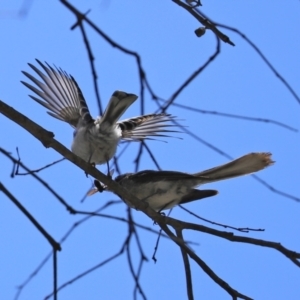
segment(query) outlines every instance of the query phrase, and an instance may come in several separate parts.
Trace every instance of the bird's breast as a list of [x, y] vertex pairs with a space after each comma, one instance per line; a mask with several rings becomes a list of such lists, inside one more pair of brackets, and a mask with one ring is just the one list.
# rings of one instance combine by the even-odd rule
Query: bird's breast
[[[125, 180], [119, 183], [139, 199], [148, 203], [151, 207], [153, 209], [157, 211], [170, 208], [179, 203], [182, 198], [190, 189], [189, 187], [180, 184], [180, 182], [168, 181], [160, 180], [162, 181], [144, 183], [138, 184], [131, 180]], [[127, 204], [132, 207], [130, 203]]]
[[114, 155], [116, 151], [117, 145], [120, 139], [118, 132], [114, 130], [107, 132], [99, 132], [96, 128], [94, 124], [93, 127], [84, 127], [76, 129], [76, 133], [74, 134], [74, 138], [71, 149], [77, 155], [82, 158], [86, 161], [97, 164], [101, 164], [105, 163], [111, 159]]

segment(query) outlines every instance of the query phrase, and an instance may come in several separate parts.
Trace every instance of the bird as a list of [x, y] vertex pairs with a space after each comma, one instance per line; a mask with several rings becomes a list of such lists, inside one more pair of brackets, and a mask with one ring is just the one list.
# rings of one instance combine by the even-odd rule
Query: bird
[[36, 87], [24, 81], [20, 81], [23, 84], [38, 96], [28, 95], [35, 101], [49, 110], [47, 113], [52, 117], [70, 124], [74, 129], [73, 140], [71, 148], [72, 152], [86, 161], [96, 165], [107, 163], [116, 153], [117, 146], [121, 140], [130, 141], [141, 141], [147, 139], [154, 139], [157, 137], [171, 137], [167, 134], [179, 131], [169, 130], [177, 125], [165, 124], [177, 118], [169, 114], [163, 113], [153, 114], [149, 114], [118, 121], [131, 104], [136, 101], [138, 97], [134, 94], [127, 93], [123, 91], [114, 91], [102, 116], [95, 119], [91, 116], [86, 102], [82, 92], [74, 77], [60, 68], [50, 66], [47, 62], [43, 63], [36, 58], [41, 70], [31, 63], [27, 64], [35, 71], [42, 81], [25, 71], [21, 72], [36, 85]]
[[[217, 190], [199, 190], [194, 188], [200, 185], [250, 174], [261, 170], [273, 164], [271, 157], [271, 153], [267, 152], [257, 152], [245, 155], [230, 162], [207, 170], [192, 174], [174, 171], [166, 171], [146, 170], [135, 173], [128, 173], [117, 176], [114, 180], [133, 195], [135, 195], [138, 199], [147, 203], [154, 210], [158, 212], [172, 208], [177, 205], [183, 204], [209, 197], [219, 194]], [[99, 191], [110, 191], [109, 187], [95, 180], [95, 188], [88, 192], [89, 196]], [[132, 208], [136, 208], [128, 200], [122, 199]]]

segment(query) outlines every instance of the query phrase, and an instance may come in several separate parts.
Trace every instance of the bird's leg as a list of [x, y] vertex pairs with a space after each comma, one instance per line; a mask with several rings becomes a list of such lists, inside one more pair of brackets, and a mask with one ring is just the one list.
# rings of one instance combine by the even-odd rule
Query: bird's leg
[[164, 208], [161, 209], [157, 212], [162, 216], [166, 216], [166, 214], [162, 211]]
[[[91, 153], [90, 158], [89, 156], [88, 163], [89, 163], [93, 166], [91, 167], [95, 167], [96, 165], [93, 161], [91, 164], [91, 160], [93, 153]], [[88, 177], [88, 173], [86, 171], [85, 173], [86, 177]]]
[[[157, 211], [161, 216], [166, 217], [167, 216], [167, 218], [170, 214], [173, 208], [170, 209], [167, 215], [166, 214], [167, 213], [162, 212], [163, 208], [164, 210], [165, 208], [168, 204], [164, 206], [158, 211]], [[155, 222], [152, 224], [157, 225], [157, 222], [153, 221]]]
[[110, 172], [109, 161], [109, 160], [106, 161], [107, 167], [107, 175], [111, 180], [112, 178], [112, 176]]

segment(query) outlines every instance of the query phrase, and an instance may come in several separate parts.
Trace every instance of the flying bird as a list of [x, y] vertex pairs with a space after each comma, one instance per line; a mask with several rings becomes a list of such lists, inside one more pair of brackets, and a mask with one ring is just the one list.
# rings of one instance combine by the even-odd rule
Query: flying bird
[[49, 110], [48, 114], [57, 119], [68, 123], [75, 129], [73, 142], [71, 148], [74, 153], [86, 161], [95, 164], [100, 164], [107, 163], [114, 156], [118, 144], [121, 140], [132, 141], [141, 141], [147, 139], [154, 139], [157, 137], [169, 137], [169, 133], [178, 131], [168, 129], [176, 125], [167, 123], [176, 118], [169, 114], [162, 113], [158, 114], [150, 114], [119, 121], [119, 119], [134, 101], [138, 98], [135, 94], [131, 94], [120, 91], [115, 91], [111, 97], [103, 115], [95, 119], [91, 116], [86, 102], [80, 88], [74, 78], [60, 68], [52, 67], [47, 63], [44, 64], [38, 60], [36, 60], [43, 72], [35, 66], [29, 63], [28, 65], [33, 69], [42, 80], [41, 81], [25, 71], [21, 72], [34, 83], [36, 87], [26, 82], [20, 81], [39, 97], [30, 95], [31, 98]]
[[[271, 153], [260, 152], [262, 153], [251, 153], [243, 156], [228, 163], [203, 171], [193, 174], [184, 173], [175, 171], [160, 171], [146, 170], [135, 173], [128, 173], [117, 176], [114, 180], [142, 201], [147, 202], [150, 207], [156, 211], [160, 211], [173, 208], [174, 206], [213, 196], [219, 193], [215, 190], [199, 190], [194, 188], [200, 185], [213, 182], [232, 178], [253, 173], [261, 170], [275, 163], [271, 159]], [[91, 195], [99, 191], [110, 191], [107, 186], [95, 180], [95, 188], [90, 191], [87, 195]], [[130, 207], [133, 207], [130, 202], [123, 199]]]

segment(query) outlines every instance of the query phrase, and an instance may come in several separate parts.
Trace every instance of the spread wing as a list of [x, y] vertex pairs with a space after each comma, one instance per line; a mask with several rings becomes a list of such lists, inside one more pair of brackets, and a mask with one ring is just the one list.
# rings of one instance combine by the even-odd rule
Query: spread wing
[[162, 113], [160, 114], [151, 114], [132, 118], [121, 121], [117, 123], [122, 131], [122, 139], [129, 141], [136, 141], [144, 139], [155, 139], [155, 137], [171, 137], [168, 133], [175, 132], [179, 132], [179, 131], [168, 129], [176, 127], [176, 125], [168, 123], [176, 117], [169, 114]]
[[94, 121], [89, 112], [86, 102], [78, 85], [74, 78], [61, 69], [51, 67], [48, 63], [43, 64], [38, 60], [36, 60], [41, 67], [46, 72], [44, 73], [32, 64], [28, 64], [39, 76], [44, 81], [42, 82], [30, 74], [24, 71], [21, 72], [34, 83], [37, 87], [33, 86], [26, 82], [20, 81], [40, 98], [30, 95], [31, 98], [49, 110], [48, 114], [55, 118], [68, 123], [75, 128], [79, 122], [84, 122], [88, 123]]

